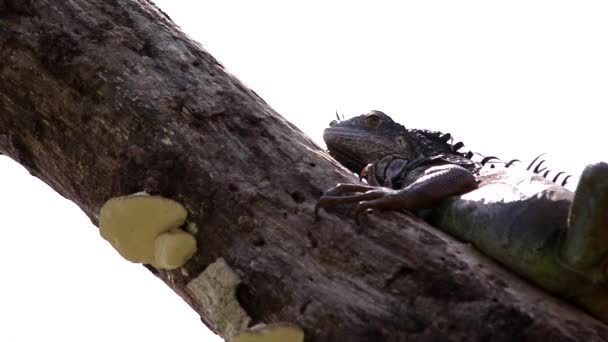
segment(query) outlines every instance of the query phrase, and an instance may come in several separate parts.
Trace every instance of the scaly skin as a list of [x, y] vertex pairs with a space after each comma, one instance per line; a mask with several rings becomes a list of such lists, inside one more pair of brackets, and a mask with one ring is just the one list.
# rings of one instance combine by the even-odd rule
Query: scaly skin
[[514, 168], [486, 171], [451, 148], [437, 133], [419, 130], [407, 130], [382, 112], [375, 111], [347, 120], [333, 123], [325, 131], [324, 137], [331, 155], [351, 170], [367, 178], [368, 184], [339, 184], [321, 197], [315, 209], [315, 216], [321, 208], [339, 204], [356, 203], [356, 217], [370, 209], [401, 209], [412, 210], [432, 224], [465, 241], [471, 242], [480, 250], [544, 289], [576, 303], [604, 322], [608, 324], [608, 163], [599, 163], [588, 166], [583, 173], [575, 193], [532, 173]]

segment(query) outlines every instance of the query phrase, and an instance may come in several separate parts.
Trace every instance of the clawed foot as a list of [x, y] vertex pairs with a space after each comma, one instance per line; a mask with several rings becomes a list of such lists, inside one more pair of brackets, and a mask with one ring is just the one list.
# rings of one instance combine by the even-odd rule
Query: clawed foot
[[[475, 176], [468, 170], [457, 165], [449, 164], [431, 166], [425, 170], [423, 174], [410, 184], [398, 190], [386, 187], [360, 184], [339, 184], [325, 193], [319, 200], [315, 208], [315, 219], [318, 219], [318, 212], [320, 208], [341, 204], [358, 203], [355, 208], [355, 218], [358, 224], [361, 214], [371, 209], [402, 209], [409, 210], [429, 208], [448, 197], [466, 193], [476, 188], [477, 184]], [[361, 173], [369, 179], [375, 177], [375, 168], [369, 165]]]
[[319, 219], [318, 211], [322, 208], [342, 204], [358, 203], [355, 209], [355, 221], [359, 225], [359, 217], [365, 212], [372, 209], [383, 208], [393, 201], [396, 191], [386, 188], [368, 185], [358, 184], [339, 184], [328, 191], [320, 198], [315, 207], [314, 212], [315, 220]]

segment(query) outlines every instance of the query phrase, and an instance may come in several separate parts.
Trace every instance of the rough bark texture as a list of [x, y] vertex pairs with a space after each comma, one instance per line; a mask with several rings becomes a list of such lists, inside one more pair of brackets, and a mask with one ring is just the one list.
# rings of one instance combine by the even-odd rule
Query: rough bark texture
[[210, 328], [225, 334], [218, 321], [185, 286], [221, 256], [240, 279], [236, 298], [253, 323], [290, 321], [304, 328], [308, 341], [408, 341], [415, 340], [486, 341], [601, 341], [608, 337], [608, 328], [580, 311], [529, 286], [478, 253], [415, 218], [393, 213], [371, 215], [358, 228], [345, 208], [323, 213], [321, 222], [312, 222], [312, 208], [324, 189], [352, 178], [302, 133], [272, 110], [263, 100], [233, 77], [211, 56], [181, 32], [170, 19], [148, 1], [86, 0], [59, 1], [29, 0], [0, 0], [0, 151], [21, 163], [61, 194], [77, 203], [95, 224], [100, 207], [108, 198], [144, 190], [183, 202], [189, 212], [189, 220], [197, 225], [198, 254], [181, 271], [152, 270], [197, 310]]

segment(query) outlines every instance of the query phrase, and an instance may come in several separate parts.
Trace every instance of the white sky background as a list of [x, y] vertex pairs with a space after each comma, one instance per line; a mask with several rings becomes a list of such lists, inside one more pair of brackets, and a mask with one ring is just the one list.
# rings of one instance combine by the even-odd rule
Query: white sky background
[[[528, 160], [546, 151], [551, 165], [578, 175], [587, 163], [608, 159], [604, 119], [608, 110], [608, 3], [601, 1], [408, 1], [376, 2], [338, 1], [306, 1], [296, 5], [288, 1], [155, 1], [179, 26], [285, 117], [323, 146], [322, 131], [335, 116], [336, 109], [348, 117], [375, 109], [382, 110], [407, 127], [448, 131], [468, 148], [481, 153]], [[79, 209], [5, 157], [0, 157], [0, 225], [3, 231], [0, 246], [3, 274], [0, 289], [0, 341], [60, 340], [65, 341], [128, 341], [205, 340], [206, 333], [196, 314], [148, 271], [119, 258]]]

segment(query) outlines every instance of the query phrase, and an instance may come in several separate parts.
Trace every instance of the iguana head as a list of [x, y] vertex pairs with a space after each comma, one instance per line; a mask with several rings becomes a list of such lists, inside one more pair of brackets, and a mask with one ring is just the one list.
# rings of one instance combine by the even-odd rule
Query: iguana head
[[329, 127], [325, 129], [323, 138], [328, 148], [330, 155], [353, 172], [360, 172], [367, 164], [376, 162], [388, 154], [397, 154], [406, 157], [412, 151], [406, 140], [407, 131], [404, 126], [394, 122], [389, 116], [379, 111], [370, 111], [372, 112], [341, 121], [332, 121]]
[[462, 160], [466, 163], [473, 163], [459, 153], [455, 152], [447, 141], [450, 137], [441, 133], [415, 129], [408, 129], [392, 120], [389, 116], [382, 112], [377, 110], [345, 120], [331, 122], [329, 127], [325, 129], [323, 137], [330, 155], [353, 172], [358, 173], [369, 163], [374, 163], [387, 156], [392, 155], [409, 161], [436, 156], [453, 156], [458, 160]]

